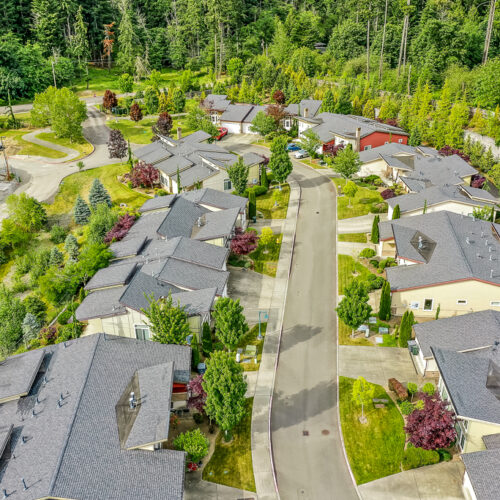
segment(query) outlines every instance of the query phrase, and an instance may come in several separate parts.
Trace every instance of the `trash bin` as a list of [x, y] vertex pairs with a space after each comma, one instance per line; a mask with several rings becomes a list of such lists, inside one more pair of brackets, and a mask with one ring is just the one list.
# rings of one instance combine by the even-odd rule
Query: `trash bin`
[[256, 216], [252, 216], [252, 222], [255, 223], [256, 223], [257, 219], [257, 217]]

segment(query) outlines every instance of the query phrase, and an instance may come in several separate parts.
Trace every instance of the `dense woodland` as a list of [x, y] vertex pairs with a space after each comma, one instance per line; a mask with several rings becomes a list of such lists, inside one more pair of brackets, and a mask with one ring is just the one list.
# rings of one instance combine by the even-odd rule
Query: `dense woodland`
[[[0, 7], [2, 28], [0, 38], [0, 98], [17, 100], [32, 97], [52, 83], [55, 77], [59, 84], [69, 85], [77, 79], [85, 78], [88, 63], [115, 66], [139, 80], [147, 77], [152, 69], [172, 68], [210, 71], [211, 81], [227, 72], [232, 74], [233, 83], [239, 83], [247, 77], [257, 86], [257, 91], [289, 86], [286, 76], [292, 70], [321, 83], [326, 78], [364, 87], [368, 78], [370, 88], [402, 93], [413, 93], [419, 83], [428, 82], [432, 92], [439, 91], [447, 77], [453, 96], [465, 91], [468, 103], [492, 109], [500, 103], [500, 14], [492, 15], [497, 0], [293, 0], [62, 0], [4, 0]], [[314, 48], [317, 43], [326, 44], [326, 50], [322, 55]], [[291, 100], [295, 89], [291, 86], [286, 99]]]

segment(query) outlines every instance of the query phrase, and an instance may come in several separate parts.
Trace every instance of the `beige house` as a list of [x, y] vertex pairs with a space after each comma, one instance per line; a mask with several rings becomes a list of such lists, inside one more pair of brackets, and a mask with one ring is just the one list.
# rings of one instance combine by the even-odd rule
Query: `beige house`
[[227, 99], [227, 95], [215, 94], [209, 94], [200, 104], [200, 106], [209, 116], [212, 123], [216, 126], [220, 126], [220, 120], [222, 115], [226, 110], [231, 103], [232, 102]]
[[416, 317], [435, 317], [439, 308], [439, 317], [454, 316], [487, 309], [500, 310], [500, 268], [499, 264], [500, 248], [500, 225], [445, 211], [398, 219], [380, 223], [380, 241], [377, 254], [382, 257], [394, 257], [398, 266], [386, 268], [387, 278], [391, 286], [393, 315], [401, 315], [407, 310], [412, 310]]

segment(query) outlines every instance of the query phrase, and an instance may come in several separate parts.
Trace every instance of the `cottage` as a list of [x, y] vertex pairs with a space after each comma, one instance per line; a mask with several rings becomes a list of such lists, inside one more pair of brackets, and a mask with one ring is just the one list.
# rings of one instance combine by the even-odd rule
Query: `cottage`
[[231, 103], [232, 102], [227, 99], [227, 95], [215, 94], [209, 94], [200, 104], [200, 106], [210, 117], [211, 122], [216, 126], [220, 126], [220, 119], [222, 115]]
[[4, 498], [33, 500], [44, 498], [91, 500], [102, 498], [113, 500], [134, 497], [147, 500], [182, 499], [184, 487], [185, 453], [164, 447], [169, 437], [170, 412], [172, 407], [186, 406], [186, 385], [190, 377], [191, 349], [187, 346], [167, 345], [106, 335], [101, 333], [13, 356], [0, 364], [0, 477]]

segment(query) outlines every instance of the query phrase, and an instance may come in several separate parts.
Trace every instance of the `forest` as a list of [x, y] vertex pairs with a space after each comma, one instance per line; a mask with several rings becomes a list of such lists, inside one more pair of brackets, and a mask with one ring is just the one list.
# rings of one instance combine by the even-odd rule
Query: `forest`
[[[281, 85], [289, 103], [306, 94], [312, 95], [319, 84], [339, 82], [362, 89], [382, 90], [402, 94], [412, 94], [419, 84], [427, 84], [436, 98], [444, 82], [448, 81], [452, 97], [465, 94], [468, 104], [494, 110], [500, 102], [500, 20], [495, 0], [214, 0], [35, 0], [4, 0], [0, 8], [2, 28], [0, 39], [0, 99], [16, 101], [30, 99], [53, 83], [70, 86], [88, 78], [89, 66], [109, 67], [132, 76], [136, 82], [146, 79], [152, 70], [171, 68], [176, 70], [205, 71], [212, 85], [221, 77], [231, 76], [227, 83], [253, 85], [260, 99]], [[300, 76], [291, 85], [288, 77], [292, 71]]]

